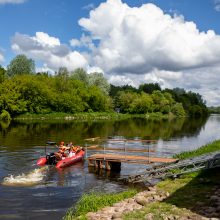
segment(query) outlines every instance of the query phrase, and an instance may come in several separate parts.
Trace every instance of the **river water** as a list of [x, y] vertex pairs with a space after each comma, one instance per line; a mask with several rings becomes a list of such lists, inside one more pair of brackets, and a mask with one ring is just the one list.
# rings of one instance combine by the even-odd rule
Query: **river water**
[[[58, 142], [63, 141], [67, 142], [72, 141], [75, 145], [88, 146], [97, 144], [104, 147], [105, 150], [109, 148], [123, 148], [127, 155], [129, 149], [149, 149], [153, 152], [147, 153], [142, 153], [150, 156], [169, 157], [177, 153], [195, 149], [216, 139], [220, 139], [220, 115], [213, 115], [205, 119], [186, 119], [164, 120], [153, 121], [145, 119], [128, 119], [120, 121], [74, 121], [39, 121], [41, 122], [27, 121], [13, 122], [9, 125], [1, 124], [0, 127], [0, 219], [31, 219], [54, 220], [62, 218], [69, 207], [75, 204], [86, 191], [88, 193], [93, 191], [106, 192], [117, 192], [125, 190], [128, 187], [117, 181], [118, 177], [123, 177], [143, 171], [147, 167], [143, 165], [122, 164], [121, 172], [117, 173], [88, 169], [87, 161], [81, 162], [73, 166], [60, 170], [53, 167], [44, 167], [40, 168], [36, 166], [37, 159], [45, 153], [45, 143], [49, 140]], [[91, 142], [85, 141], [85, 138], [100, 137], [103, 141]], [[112, 139], [133, 139], [137, 142], [112, 141]], [[141, 139], [150, 140], [158, 140], [154, 143], [145, 143], [137, 141]], [[46, 151], [50, 152], [56, 150], [54, 147], [49, 146]], [[87, 156], [96, 152], [87, 150]]]

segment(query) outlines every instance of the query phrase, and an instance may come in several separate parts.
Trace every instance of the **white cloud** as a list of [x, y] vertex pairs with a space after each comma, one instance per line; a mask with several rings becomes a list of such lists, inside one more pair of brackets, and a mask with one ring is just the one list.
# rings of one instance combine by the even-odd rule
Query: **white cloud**
[[76, 39], [71, 39], [70, 41], [70, 45], [73, 47], [80, 47], [81, 45], [81, 44], [80, 40]]
[[49, 36], [47, 33], [41, 32], [36, 32], [36, 37], [33, 37], [34, 40], [43, 46], [53, 47], [60, 46], [60, 40], [57, 38]]
[[36, 67], [36, 72], [47, 72], [51, 74], [55, 73], [54, 72], [54, 70], [47, 67], [47, 64], [45, 64], [41, 67]]
[[194, 68], [215, 64], [219, 62], [220, 52], [220, 38], [214, 31], [210, 30], [206, 33], [198, 30], [195, 23], [185, 21], [183, 16], [177, 16], [172, 17], [153, 4], [146, 4], [141, 7], [130, 7], [119, 0], [109, 0], [105, 3], [102, 3], [99, 7], [91, 11], [89, 18], [83, 18], [79, 20], [79, 24], [90, 34], [92, 39], [98, 39], [99, 43], [93, 51], [93, 62], [108, 72], [126, 73], [125, 72], [144, 74], [143, 73], [151, 71], [155, 68], [170, 71], [178, 71], [183, 69]]
[[17, 53], [22, 53], [36, 60], [42, 61], [47, 68], [51, 69], [56, 70], [60, 67], [66, 67], [70, 70], [73, 70], [79, 67], [84, 67], [88, 66], [86, 58], [83, 55], [76, 51], [72, 51], [67, 45], [61, 44], [59, 39], [54, 37], [49, 36], [47, 33], [37, 32], [36, 35], [32, 37], [30, 36], [17, 33], [15, 35], [12, 39], [12, 49]]
[[0, 63], [3, 63], [5, 61], [3, 53], [0, 51]]
[[80, 39], [81, 40], [75, 39], [76, 38], [70, 40], [70, 45], [73, 47], [82, 47], [89, 48], [87, 49], [93, 50], [95, 47], [92, 41], [91, 37], [84, 34], [83, 33]]
[[92, 3], [89, 4], [84, 6], [82, 9], [86, 10], [90, 10], [95, 8], [95, 5]]
[[20, 4], [25, 2], [27, 0], [0, 0], [0, 4]]
[[114, 85], [120, 86], [125, 85], [130, 85], [135, 87], [138, 85], [134, 83], [136, 82], [129, 77], [130, 76], [115, 75], [111, 75], [109, 79], [109, 82]]
[[[164, 87], [183, 87], [194, 91], [198, 91], [206, 97], [208, 103], [215, 103], [211, 98], [207, 99], [213, 94], [212, 89], [212, 84], [216, 85], [220, 80], [220, 68], [216, 68], [220, 63], [220, 37], [212, 29], [202, 33], [197, 27], [195, 23], [191, 21], [186, 21], [182, 15], [176, 15], [172, 16], [163, 12], [160, 8], [153, 4], [145, 4], [140, 7], [131, 7], [119, 0], [108, 0], [91, 11], [88, 18], [80, 18], [79, 24], [90, 38], [90, 43], [94, 46], [90, 48], [91, 52], [89, 59], [91, 65], [98, 66], [104, 70], [108, 77], [110, 82], [116, 84], [129, 84], [138, 86], [140, 83], [155, 82], [159, 82]], [[220, 94], [220, 90], [216, 90], [216, 94]], [[215, 4], [220, 2], [219, 0]]]
[[216, 11], [220, 12], [220, 0], [214, 0], [214, 7]]
[[99, 73], [103, 73], [104, 75], [104, 71], [99, 67], [95, 66], [90, 67], [92, 66], [88, 66], [86, 71], [87, 71], [88, 74], [92, 73], [96, 73], [94, 72]]

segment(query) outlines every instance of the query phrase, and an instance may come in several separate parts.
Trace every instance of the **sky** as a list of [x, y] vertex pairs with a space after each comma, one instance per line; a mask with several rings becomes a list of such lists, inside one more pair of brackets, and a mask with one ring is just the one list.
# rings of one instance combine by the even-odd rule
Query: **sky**
[[208, 106], [220, 106], [220, 4], [220, 0], [91, 0], [0, 0], [0, 65], [6, 68], [12, 59], [19, 54], [24, 54], [35, 61], [37, 71], [47, 71], [52, 74], [61, 67], [65, 67], [70, 71], [83, 67], [88, 73], [95, 72], [102, 72], [109, 82], [115, 85], [123, 85], [128, 84], [136, 87], [144, 83], [159, 83], [163, 89], [180, 87], [186, 90], [200, 93]]

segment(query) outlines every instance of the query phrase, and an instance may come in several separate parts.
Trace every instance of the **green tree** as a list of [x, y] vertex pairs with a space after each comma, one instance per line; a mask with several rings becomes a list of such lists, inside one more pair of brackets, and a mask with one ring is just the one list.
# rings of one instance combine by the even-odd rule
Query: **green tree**
[[2, 83], [6, 78], [6, 71], [0, 64], [0, 83]]
[[175, 116], [180, 117], [184, 117], [185, 115], [185, 111], [182, 105], [182, 103], [176, 103], [171, 107], [171, 111]]
[[130, 112], [136, 114], [145, 114], [149, 112], [152, 112], [153, 103], [153, 99], [152, 99], [151, 95], [147, 94], [143, 92], [141, 94], [137, 94], [137, 95], [135, 99], [134, 98], [130, 106]]
[[69, 84], [70, 82], [69, 77], [69, 73], [66, 67], [60, 67], [57, 73], [55, 73], [55, 84], [57, 92], [65, 92], [69, 91], [69, 86], [70, 88]]
[[89, 74], [89, 85], [92, 86], [96, 86], [106, 95], [108, 95], [110, 90], [110, 85], [104, 77], [102, 73], [99, 73], [96, 72]]
[[153, 91], [157, 90], [161, 91], [161, 88], [159, 84], [157, 83], [149, 83], [147, 84], [142, 84], [139, 86], [139, 90], [149, 94], [152, 94], [153, 92]]
[[89, 111], [100, 112], [107, 112], [112, 111], [112, 102], [111, 98], [103, 93], [99, 88], [95, 86], [91, 86], [89, 89], [89, 97], [88, 101]]
[[14, 77], [13, 80], [8, 79], [4, 81], [4, 82], [0, 84], [0, 111], [6, 110], [8, 112], [13, 116], [20, 113], [24, 113], [27, 111], [26, 106], [27, 103], [26, 102], [22, 97], [22, 95], [20, 91], [20, 82], [18, 82]]
[[77, 68], [76, 71], [75, 69], [73, 73], [72, 71], [71, 77], [72, 79], [79, 80], [83, 82], [87, 85], [89, 81], [88, 76], [88, 75], [84, 69], [82, 68]]
[[139, 90], [134, 87], [130, 85], [117, 86], [110, 84], [110, 90], [109, 94], [112, 98], [116, 97], [119, 91], [125, 91], [130, 92], [128, 91], [133, 92], [139, 92], [137, 91]]
[[0, 121], [10, 121], [11, 119], [11, 117], [9, 113], [5, 110], [4, 109], [0, 115]]
[[60, 67], [58, 70], [57, 75], [64, 78], [68, 78], [69, 74], [68, 69], [65, 67]]
[[173, 89], [167, 89], [164, 91], [171, 93], [175, 101], [179, 103], [182, 103], [182, 105], [185, 111], [188, 116], [196, 117], [205, 116], [208, 114], [208, 110], [205, 102], [200, 94], [192, 92], [192, 91], [187, 92], [183, 89], [179, 88], [175, 88]]
[[25, 55], [17, 55], [10, 63], [7, 68], [7, 75], [11, 77], [16, 75], [27, 74], [31, 74], [35, 73], [35, 63], [32, 59], [28, 59]]
[[119, 93], [118, 91], [118, 96], [116, 100], [117, 100], [116, 106], [119, 107], [121, 112], [124, 113], [133, 113], [134, 111], [134, 106], [131, 105], [132, 102], [138, 98], [138, 94], [133, 92], [120, 91]]

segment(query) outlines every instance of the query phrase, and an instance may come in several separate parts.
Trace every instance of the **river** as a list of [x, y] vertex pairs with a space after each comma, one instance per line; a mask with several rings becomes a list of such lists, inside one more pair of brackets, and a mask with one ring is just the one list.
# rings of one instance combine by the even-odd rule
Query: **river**
[[[104, 192], [118, 192], [126, 189], [128, 187], [117, 181], [118, 178], [139, 172], [147, 168], [144, 165], [122, 164], [121, 172], [117, 173], [88, 169], [87, 161], [81, 162], [73, 166], [60, 170], [53, 167], [46, 167], [40, 168], [36, 166], [37, 159], [45, 153], [45, 143], [49, 140], [59, 142], [63, 140], [66, 142], [71, 141], [76, 145], [86, 146], [98, 144], [106, 149], [110, 147], [129, 149], [149, 149], [153, 151], [149, 156], [170, 157], [177, 153], [184, 151], [192, 150], [220, 138], [220, 115], [212, 115], [208, 118], [204, 119], [190, 119], [160, 120], [154, 121], [137, 118], [118, 121], [47, 121], [43, 120], [39, 122], [31, 121], [13, 121], [9, 125], [1, 124], [0, 128], [0, 219], [29, 219], [54, 220], [62, 218], [69, 207], [73, 205], [79, 200], [83, 193], [95, 191]], [[100, 137], [103, 141], [93, 142], [86, 142], [85, 138]], [[111, 139], [133, 139], [138, 142], [115, 142]], [[157, 140], [157, 142], [148, 144], [138, 141], [139, 139], [152, 140]], [[49, 152], [55, 151], [54, 147], [49, 146], [46, 150]], [[87, 151], [88, 156], [96, 151]]]

